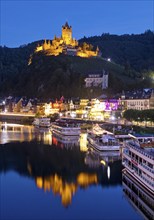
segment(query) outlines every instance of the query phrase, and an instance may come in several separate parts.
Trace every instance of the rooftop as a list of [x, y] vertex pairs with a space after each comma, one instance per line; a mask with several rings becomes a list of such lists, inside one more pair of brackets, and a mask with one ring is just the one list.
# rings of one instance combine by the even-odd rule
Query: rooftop
[[121, 95], [121, 96], [125, 96], [125, 99], [149, 99], [151, 97], [153, 89], [151, 88], [147, 89], [140, 89], [132, 91], [123, 91]]

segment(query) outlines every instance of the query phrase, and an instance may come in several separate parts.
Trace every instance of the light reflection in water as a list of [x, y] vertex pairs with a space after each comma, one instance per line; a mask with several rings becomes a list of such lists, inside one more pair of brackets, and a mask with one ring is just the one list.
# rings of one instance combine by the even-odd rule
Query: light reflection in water
[[36, 177], [35, 181], [38, 188], [42, 189], [46, 192], [47, 191], [53, 190], [51, 191], [56, 195], [60, 195], [61, 197], [61, 201], [64, 207], [66, 207], [71, 204], [72, 200], [72, 197], [76, 192], [79, 187], [87, 187], [92, 184], [96, 184], [98, 183], [97, 176], [96, 174], [80, 173], [77, 177], [76, 181], [74, 182], [67, 182], [62, 179], [62, 177], [57, 174], [51, 176], [45, 177]]
[[52, 134], [52, 132], [47, 128], [43, 128], [39, 129], [32, 126], [16, 124], [2, 123], [0, 125], [0, 144], [3, 144], [15, 141], [21, 142], [26, 141], [31, 142], [29, 141], [36, 140], [45, 144], [51, 145], [53, 144], [62, 148], [64, 147], [68, 147], [69, 148], [75, 146], [79, 146], [80, 144], [80, 150], [84, 152], [85, 152], [88, 150], [87, 145], [87, 134], [84, 133], [79, 136], [61, 136], [56, 134]]
[[57, 134], [58, 133], [53, 133], [52, 136], [52, 143], [57, 146], [61, 148], [72, 148], [76, 146], [79, 146], [79, 136], [70, 136], [66, 135], [68, 136]]
[[107, 176], [109, 180], [110, 178], [110, 166], [108, 166], [107, 169]]
[[14, 124], [5, 123], [1, 123], [0, 126], [0, 144], [5, 144], [11, 142], [17, 141], [20, 142], [27, 141], [29, 142], [33, 140], [41, 141], [45, 144], [53, 145], [52, 144], [52, 137], [51, 133], [49, 129], [36, 129], [35, 127], [26, 125]]
[[[79, 136], [62, 136], [51, 133], [49, 129], [37, 129], [32, 126], [25, 126], [14, 124], [8, 124], [4, 123], [6, 124], [0, 125], [0, 144], [3, 144], [15, 141], [19, 141], [21, 142], [26, 141], [31, 142], [29, 141], [36, 140], [47, 145], [54, 145], [58, 147], [64, 148], [69, 148], [80, 147], [80, 151], [82, 151], [85, 156], [84, 160], [84, 164], [91, 168], [97, 168], [101, 166], [106, 167], [107, 171], [107, 176], [110, 180], [110, 167], [108, 164], [112, 158], [112, 162], [119, 159], [119, 154], [113, 155], [111, 152], [110, 155], [101, 155], [93, 150], [87, 147], [87, 134], [84, 133]], [[52, 191], [56, 195], [60, 195], [62, 204], [66, 207], [71, 204], [73, 195], [76, 193], [79, 188], [86, 188], [91, 185], [98, 184], [98, 177], [96, 172], [91, 173], [83, 172], [81, 171], [76, 177], [76, 179], [69, 182], [63, 179], [60, 175], [56, 173], [51, 175], [43, 176], [35, 176], [36, 185], [39, 189], [43, 189], [45, 191]], [[30, 176], [33, 176], [34, 171], [32, 167], [33, 167], [31, 163], [27, 157], [27, 169]]]
[[84, 152], [85, 150], [85, 153], [88, 149], [87, 144], [87, 133], [81, 133], [80, 138], [80, 150]]

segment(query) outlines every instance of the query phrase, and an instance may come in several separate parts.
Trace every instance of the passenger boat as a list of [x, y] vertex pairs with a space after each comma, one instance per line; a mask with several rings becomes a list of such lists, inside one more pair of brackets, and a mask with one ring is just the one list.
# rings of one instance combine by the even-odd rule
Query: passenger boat
[[122, 163], [125, 168], [123, 171], [128, 173], [139, 182], [139, 184], [143, 185], [146, 188], [152, 193], [154, 193], [154, 145], [149, 146], [149, 143], [147, 143], [147, 145], [140, 144], [140, 143], [134, 136], [134, 140], [132, 137], [132, 140], [125, 142], [125, 147], [122, 154]]
[[66, 135], [70, 136], [74, 135], [75, 137], [75, 135], [79, 136], [81, 131], [80, 124], [76, 122], [72, 121], [66, 120], [59, 119], [61, 120], [58, 120], [53, 123], [52, 124], [51, 126], [52, 132], [58, 133], [62, 135]]
[[37, 127], [49, 128], [51, 125], [50, 118], [44, 117], [40, 117], [42, 118], [35, 118], [33, 123], [32, 124]]
[[102, 129], [101, 133], [99, 134], [98, 135], [96, 131], [92, 129], [93, 130], [88, 131], [88, 134], [87, 139], [89, 144], [95, 149], [99, 151], [116, 151], [120, 150], [120, 144], [118, 140], [119, 139], [116, 139], [113, 133], [107, 131]]
[[91, 130], [88, 130], [88, 133], [92, 133], [96, 135], [101, 135], [105, 132], [104, 131], [109, 134], [114, 134], [110, 132], [105, 130], [102, 128], [101, 127], [99, 124], [94, 124], [96, 125], [93, 125]]

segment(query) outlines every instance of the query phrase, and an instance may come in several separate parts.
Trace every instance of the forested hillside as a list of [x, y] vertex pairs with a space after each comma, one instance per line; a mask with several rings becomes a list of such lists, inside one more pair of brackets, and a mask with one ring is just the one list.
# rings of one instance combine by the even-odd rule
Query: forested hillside
[[85, 37], [79, 41], [82, 42], [86, 42], [91, 44], [96, 47], [96, 46], [100, 46], [99, 47], [102, 52], [102, 57], [106, 58], [110, 57], [112, 61], [121, 65], [125, 66], [126, 69], [131, 68], [137, 70], [135, 71], [143, 72], [149, 70], [154, 70], [154, 32], [153, 32], [149, 30], [142, 34], [134, 35], [135, 34], [129, 35], [127, 34], [119, 36], [117, 35], [103, 34], [100, 36], [95, 36], [87, 38]]
[[[64, 95], [67, 97], [94, 97], [101, 94], [102, 90], [99, 88], [85, 89], [85, 82], [84, 80], [88, 73], [102, 71], [103, 69], [109, 73], [109, 87], [108, 92], [118, 92], [124, 89], [150, 87], [154, 87], [153, 82], [151, 79], [151, 74], [153, 74], [154, 68], [154, 34], [150, 31], [148, 31], [143, 34], [137, 35], [124, 35], [120, 36], [107, 34], [103, 34], [102, 36], [96, 36], [88, 38], [84, 38], [80, 40], [80, 43], [85, 42], [92, 44], [94, 47], [98, 46], [102, 52], [102, 58], [97, 59], [95, 58], [84, 58], [61, 55], [56, 57], [52, 56], [47, 56], [43, 53], [34, 54], [34, 51], [38, 43], [44, 42], [42, 40], [25, 45], [18, 48], [14, 48], [0, 47], [0, 96], [5, 95], [21, 95], [45, 97], [57, 97]], [[31, 54], [32, 56], [32, 61], [31, 65], [27, 65]], [[111, 58], [111, 63], [105, 60], [109, 57]]]

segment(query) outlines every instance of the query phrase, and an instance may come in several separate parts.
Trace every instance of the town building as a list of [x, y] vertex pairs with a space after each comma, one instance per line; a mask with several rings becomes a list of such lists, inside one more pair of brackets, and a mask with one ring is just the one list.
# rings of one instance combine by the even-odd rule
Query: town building
[[120, 105], [123, 110], [133, 109], [135, 110], [139, 110], [154, 109], [154, 90], [152, 89], [144, 89], [142, 90], [130, 91], [124, 92], [123, 90], [120, 100]]
[[89, 74], [87, 78], [85, 78], [85, 84], [86, 82], [85, 86], [86, 88], [91, 87], [101, 87], [103, 89], [107, 89], [108, 87], [108, 73], [103, 70], [101, 73], [97, 74], [93, 73], [94, 74]]

